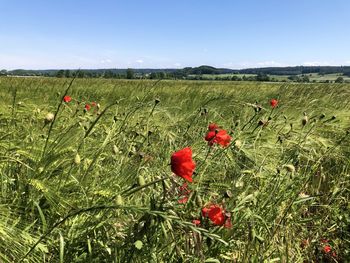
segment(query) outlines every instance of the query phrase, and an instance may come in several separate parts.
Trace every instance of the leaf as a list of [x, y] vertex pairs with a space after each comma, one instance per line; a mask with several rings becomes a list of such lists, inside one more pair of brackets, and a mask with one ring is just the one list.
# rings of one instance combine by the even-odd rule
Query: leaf
[[46, 232], [47, 230], [47, 222], [44, 214], [42, 210], [37, 202], [34, 202], [34, 203], [36, 206], [38, 210], [42, 223], [43, 228], [43, 232]]
[[141, 240], [137, 240], [134, 244], [136, 248], [140, 250], [140, 248], [141, 250], [143, 246], [143, 242]]
[[59, 232], [60, 240], [60, 253], [59, 251], [60, 259], [60, 263], [64, 263], [64, 239], [61, 233], [62, 232]]

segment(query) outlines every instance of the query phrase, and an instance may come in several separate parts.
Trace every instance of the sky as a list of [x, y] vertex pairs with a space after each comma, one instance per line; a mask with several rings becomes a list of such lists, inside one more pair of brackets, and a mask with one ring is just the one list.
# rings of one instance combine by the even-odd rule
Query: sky
[[208, 65], [235, 69], [254, 67], [308, 65], [350, 65], [350, 0], [124, 0], [0, 0], [0, 69], [62, 69], [89, 68], [179, 68], [190, 66]]

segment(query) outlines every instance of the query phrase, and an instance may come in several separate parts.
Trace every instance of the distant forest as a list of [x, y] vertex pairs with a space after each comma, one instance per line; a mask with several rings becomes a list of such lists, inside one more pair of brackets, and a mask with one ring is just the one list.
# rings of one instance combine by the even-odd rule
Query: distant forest
[[[283, 76], [287, 75], [291, 81], [308, 82], [307, 74], [316, 73], [320, 75], [333, 74], [340, 74], [346, 77], [350, 77], [350, 66], [305, 66], [283, 67], [252, 68], [236, 70], [235, 69], [219, 68], [203, 65], [205, 66], [193, 67], [186, 67], [182, 69], [146, 69], [148, 68], [142, 69], [90, 69], [72, 70], [68, 69], [54, 70], [24, 70], [20, 69], [7, 71], [8, 70], [0, 70], [0, 76], [35, 76], [56, 77], [60, 78], [67, 77], [71, 77], [76, 75], [80, 78], [107, 78], [130, 79], [138, 79], [142, 78], [151, 79], [186, 79], [201, 80], [203, 75], [213, 75], [212, 80], [246, 80], [269, 81], [274, 81], [274, 79], [269, 77], [269, 75]], [[225, 76], [215, 77], [215, 75], [223, 75]], [[245, 74], [249, 76], [239, 76]], [[257, 75], [253, 77], [251, 76], [252, 74]]]

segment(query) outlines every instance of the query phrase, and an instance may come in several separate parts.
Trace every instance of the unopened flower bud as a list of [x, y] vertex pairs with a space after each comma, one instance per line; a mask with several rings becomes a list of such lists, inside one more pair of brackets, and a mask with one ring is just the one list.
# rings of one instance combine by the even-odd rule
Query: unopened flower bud
[[199, 194], [197, 193], [196, 197], [195, 202], [198, 207], [202, 207], [203, 205], [202, 199], [201, 198]]
[[294, 165], [290, 164], [286, 165], [284, 165], [284, 167], [288, 172], [293, 173], [295, 172], [295, 168]]
[[242, 144], [243, 143], [239, 140], [236, 140], [235, 143], [235, 147], [239, 149], [241, 148]]
[[139, 177], [138, 175], [138, 182], [139, 186], [141, 186], [145, 185], [145, 181], [144, 177], [140, 175]]
[[54, 115], [53, 113], [48, 113], [45, 118], [45, 122], [46, 124], [52, 122], [53, 121], [55, 116]]
[[305, 115], [302, 120], [302, 125], [304, 126], [308, 123], [308, 119], [309, 120], [307, 115]]
[[116, 203], [119, 207], [120, 206], [124, 204], [122, 196], [120, 194], [118, 195], [117, 195], [116, 199]]
[[81, 159], [79, 154], [78, 153], [75, 155], [74, 162], [77, 166], [78, 165], [81, 163]]

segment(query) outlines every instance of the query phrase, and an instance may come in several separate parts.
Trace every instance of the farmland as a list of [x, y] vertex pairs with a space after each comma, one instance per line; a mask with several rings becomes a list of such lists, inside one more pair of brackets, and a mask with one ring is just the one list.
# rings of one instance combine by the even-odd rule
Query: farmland
[[[0, 262], [350, 262], [350, 84], [302, 83], [286, 83], [203, 81], [172, 81], [52, 78], [21, 78], [1, 77], [0, 82], [0, 163], [1, 185], [0, 228]], [[174, 173], [171, 157], [174, 153], [187, 147], [191, 148], [195, 167], [192, 183]], [[232, 138], [227, 146], [209, 143], [204, 138], [208, 132], [208, 125], [214, 122]], [[225, 222], [219, 223], [204, 211], [214, 205], [220, 208]], [[271, 99], [278, 100], [278, 105], [271, 107]]]

